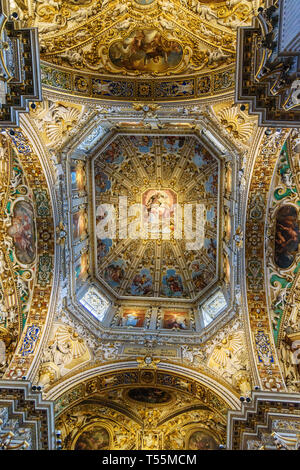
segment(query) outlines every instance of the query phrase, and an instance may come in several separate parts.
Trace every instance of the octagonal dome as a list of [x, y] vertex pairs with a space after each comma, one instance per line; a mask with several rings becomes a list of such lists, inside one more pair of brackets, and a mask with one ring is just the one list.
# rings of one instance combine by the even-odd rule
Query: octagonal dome
[[169, 135], [138, 135], [120, 134], [99, 150], [93, 160], [92, 175], [94, 238], [94, 264], [96, 277], [117, 297], [141, 297], [183, 299], [196, 299], [218, 280], [218, 238], [220, 219], [220, 160], [199, 141], [197, 137], [190, 135], [175, 136]]
[[235, 226], [232, 192], [235, 186], [235, 154], [230, 154], [221, 138], [217, 136], [212, 127], [194, 128], [167, 125], [164, 129], [139, 129], [127, 121], [120, 127], [110, 128], [109, 123], [95, 122], [68, 151], [69, 196], [66, 202], [69, 206], [70, 276], [72, 280], [70, 308], [78, 318], [109, 335], [116, 334], [130, 335], [133, 327], [136, 335], [145, 330], [154, 331], [161, 330], [162, 335], [168, 337], [171, 329], [181, 342], [179, 330], [190, 336], [190, 341], [198, 341], [197, 334], [208, 335], [225, 318], [230, 318], [234, 311], [235, 279], [235, 252], [232, 246], [232, 232]]

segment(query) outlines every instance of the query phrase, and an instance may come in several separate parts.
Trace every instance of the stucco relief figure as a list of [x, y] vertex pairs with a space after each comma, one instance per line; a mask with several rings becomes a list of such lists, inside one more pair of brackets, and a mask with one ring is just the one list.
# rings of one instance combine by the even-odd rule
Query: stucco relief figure
[[[215, 345], [208, 361], [208, 366], [219, 373], [227, 380], [231, 381], [235, 377], [239, 377], [240, 371], [247, 371], [247, 355], [245, 351], [243, 335], [241, 331], [239, 331], [228, 335]], [[245, 382], [245, 379], [240, 383]]]
[[50, 363], [50, 361], [57, 365], [58, 366], [66, 364], [71, 360], [72, 356], [72, 346], [71, 342], [62, 343], [56, 339], [49, 346], [46, 354], [46, 358]]
[[283, 374], [285, 378], [285, 382], [289, 392], [299, 392], [299, 366], [297, 366], [297, 362], [298, 352], [297, 348], [293, 349], [292, 345], [289, 344], [288, 338], [281, 341], [279, 351], [279, 359], [281, 363]]
[[12, 221], [12, 225], [8, 229], [8, 235], [12, 237], [15, 249], [16, 256], [20, 263], [25, 264], [29, 264], [33, 262], [35, 257], [35, 239], [34, 216], [33, 208], [28, 202], [21, 200], [16, 203], [14, 207]]
[[171, 68], [178, 66], [182, 59], [183, 55], [183, 50], [179, 43], [171, 39], [166, 39], [156, 30], [134, 30], [129, 37], [114, 43], [110, 46], [109, 53], [110, 59], [114, 65], [130, 71], [132, 70], [152, 72], [164, 72]]

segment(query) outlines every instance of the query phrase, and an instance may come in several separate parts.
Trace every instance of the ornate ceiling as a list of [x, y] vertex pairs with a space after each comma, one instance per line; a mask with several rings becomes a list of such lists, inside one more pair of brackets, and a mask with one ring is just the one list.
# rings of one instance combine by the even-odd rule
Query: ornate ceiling
[[[96, 269], [100, 279], [105, 281], [118, 295], [156, 297], [187, 298], [193, 299], [218, 280], [218, 236], [221, 217], [219, 205], [220, 201], [220, 186], [221, 162], [210, 153], [194, 136], [175, 136], [123, 135], [101, 150], [93, 161], [93, 181], [95, 200]], [[102, 222], [106, 208], [104, 204], [111, 204], [119, 222], [114, 239], [105, 236], [104, 226], [106, 219]], [[186, 237], [188, 217], [192, 222], [190, 229], [193, 233]], [[120, 220], [124, 226], [123, 231]], [[127, 218], [129, 226], [127, 230]]]
[[53, 402], [64, 449], [84, 448], [94, 434], [101, 449], [187, 449], [214, 448], [226, 442], [226, 416], [229, 409], [236, 413], [256, 386], [271, 393], [299, 392], [299, 365], [292, 362], [299, 343], [298, 285], [299, 275], [299, 131], [261, 129], [246, 107], [234, 105], [235, 36], [238, 25], [249, 25], [261, 2], [257, 0], [197, 1], [124, 0], [117, 1], [12, 0], [11, 8], [19, 12], [20, 26], [38, 26], [42, 61], [43, 102], [30, 107], [30, 113], [20, 118], [20, 128], [4, 130], [0, 137], [0, 191], [2, 195], [0, 222], [0, 372], [5, 380], [29, 379]]
[[202, 2], [191, 0], [162, 1], [158, 0], [124, 0], [120, 2], [113, 0], [96, 1], [90, 0], [75, 2], [64, 0], [48, 2], [34, 2], [27, 23], [39, 28], [42, 64], [42, 79], [44, 86], [79, 96], [99, 99], [136, 100], [173, 100], [203, 98], [213, 95], [220, 95], [233, 89], [236, 39], [236, 30], [239, 25], [250, 24], [252, 14], [260, 5], [260, 0], [253, 1], [247, 0], [242, 1]]

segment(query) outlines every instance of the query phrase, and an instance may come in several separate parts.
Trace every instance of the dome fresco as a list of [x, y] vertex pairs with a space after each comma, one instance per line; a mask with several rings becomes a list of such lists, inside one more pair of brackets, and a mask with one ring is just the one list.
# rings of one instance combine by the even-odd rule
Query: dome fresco
[[[218, 226], [220, 222], [219, 209], [219, 174], [221, 162], [200, 143], [197, 138], [190, 136], [173, 136], [121, 135], [97, 154], [93, 161], [93, 181], [95, 225], [95, 243], [96, 273], [99, 279], [103, 281], [119, 295], [134, 296], [182, 298], [194, 298], [218, 279]], [[128, 220], [128, 227], [122, 226]], [[114, 223], [109, 220], [114, 217]]]

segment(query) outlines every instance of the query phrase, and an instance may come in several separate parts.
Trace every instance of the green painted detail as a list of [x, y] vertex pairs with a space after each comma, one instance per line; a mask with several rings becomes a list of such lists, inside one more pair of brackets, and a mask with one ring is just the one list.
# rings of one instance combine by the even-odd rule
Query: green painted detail
[[281, 316], [280, 314], [277, 324], [276, 325], [275, 324], [276, 328], [277, 329], [273, 328], [273, 332], [275, 343], [276, 346], [278, 342], [278, 336], [280, 329], [281, 322], [283, 314], [283, 312], [281, 312]]
[[300, 261], [294, 271], [294, 274], [297, 274], [300, 268]]
[[287, 189], [285, 193], [281, 194], [279, 194], [279, 190], [277, 188], [276, 191], [274, 192], [274, 196], [277, 201], [281, 200], [286, 197], [287, 197], [296, 192], [297, 192], [296, 189], [297, 188], [293, 188], [294, 191], [290, 190], [292, 189]]
[[280, 174], [284, 174], [290, 167], [287, 163], [286, 165], [283, 165], [280, 169]]
[[[276, 281], [277, 281], [281, 284], [282, 288], [285, 288], [289, 283], [287, 280], [275, 274], [271, 277], [270, 282], [273, 287]], [[291, 287], [292, 283], [290, 283], [290, 287]]]
[[13, 170], [19, 173], [23, 173], [23, 172], [19, 167], [15, 166], [14, 165]]

